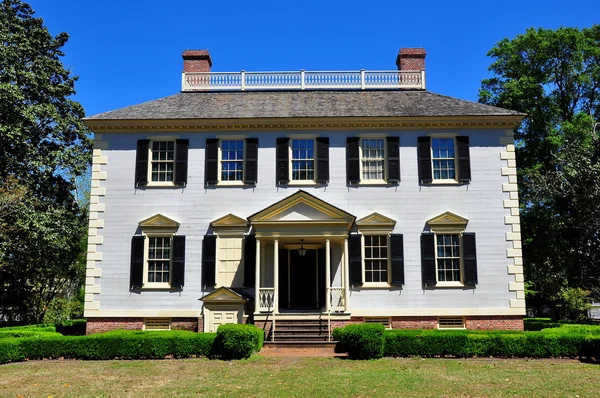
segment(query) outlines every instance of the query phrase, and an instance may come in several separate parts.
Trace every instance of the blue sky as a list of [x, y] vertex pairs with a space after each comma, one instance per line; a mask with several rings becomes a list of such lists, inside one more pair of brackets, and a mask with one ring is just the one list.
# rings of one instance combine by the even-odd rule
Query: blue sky
[[513, 38], [530, 27], [554, 29], [562, 26], [587, 27], [600, 22], [600, 0], [558, 1], [554, 0], [450, 1], [259, 1], [240, 1], [70, 0], [29, 0], [37, 16], [43, 18], [51, 33], [68, 32], [71, 37], [65, 48], [64, 65], [79, 77], [76, 98], [90, 115], [155, 99], [177, 93], [181, 87], [182, 51], [186, 49], [210, 49], [214, 71], [343, 70], [393, 70], [399, 47], [422, 47], [426, 50], [427, 90], [476, 102], [481, 80], [488, 76], [487, 69], [491, 61], [485, 54], [503, 37]]

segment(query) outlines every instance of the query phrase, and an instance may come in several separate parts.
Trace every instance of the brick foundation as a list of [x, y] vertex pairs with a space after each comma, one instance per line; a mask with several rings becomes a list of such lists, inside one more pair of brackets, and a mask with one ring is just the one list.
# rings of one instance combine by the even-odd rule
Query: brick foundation
[[[127, 330], [143, 330], [144, 322], [144, 318], [130, 317], [105, 317], [101, 318], [88, 318], [86, 326], [86, 334], [90, 334], [101, 333], [118, 329]], [[202, 318], [171, 318], [171, 329], [174, 330], [203, 331], [203, 325]]]
[[[523, 316], [469, 316], [465, 318], [465, 329], [476, 330], [524, 330]], [[395, 316], [391, 318], [392, 329], [437, 329], [438, 325], [438, 317], [430, 316], [421, 316], [401, 317]], [[365, 317], [351, 317], [351, 320], [332, 320], [331, 325], [332, 329], [345, 326], [351, 324], [364, 323]]]
[[524, 330], [523, 316], [499, 316], [493, 317], [473, 316], [471, 317], [466, 317], [465, 322], [466, 329], [479, 330], [516, 330], [520, 331]]

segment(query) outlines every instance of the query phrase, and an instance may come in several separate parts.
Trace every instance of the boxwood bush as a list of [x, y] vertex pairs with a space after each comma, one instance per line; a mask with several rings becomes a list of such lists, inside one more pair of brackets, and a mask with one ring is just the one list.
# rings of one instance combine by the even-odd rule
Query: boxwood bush
[[351, 359], [371, 359], [383, 357], [384, 353], [385, 342], [384, 333], [385, 329], [382, 324], [368, 323], [363, 324], [349, 325], [339, 329], [334, 329], [333, 338], [339, 342], [339, 346], [335, 352], [345, 351]]
[[250, 357], [254, 353], [260, 351], [262, 347], [264, 339], [264, 331], [253, 325], [239, 324], [225, 324], [218, 327], [216, 337], [214, 350], [215, 354], [225, 359], [241, 359]]
[[199, 333], [184, 331], [155, 332], [145, 331], [115, 331], [106, 333], [84, 336], [43, 335], [29, 337], [0, 339], [0, 362], [11, 362], [26, 359], [62, 358], [71, 358], [89, 360], [116, 359], [160, 359], [166, 356], [181, 357], [188, 357], [193, 355], [209, 357], [213, 352], [213, 347], [216, 334], [212, 333]]

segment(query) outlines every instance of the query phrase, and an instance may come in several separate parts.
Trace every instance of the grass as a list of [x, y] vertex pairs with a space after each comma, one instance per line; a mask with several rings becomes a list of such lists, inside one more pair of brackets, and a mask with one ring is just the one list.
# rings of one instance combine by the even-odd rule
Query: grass
[[0, 396], [105, 397], [121, 397], [132, 396], [157, 397], [178, 395], [189, 396], [228, 396], [239, 395], [261, 397], [267, 396], [274, 397], [404, 396], [411, 397], [434, 396], [454, 397], [463, 396], [494, 397], [514, 396], [541, 397], [569, 396], [590, 397], [600, 396], [600, 365], [585, 363], [574, 360], [480, 359], [396, 359], [388, 358], [372, 361], [353, 361], [336, 358], [266, 358], [255, 356], [247, 360], [229, 362], [200, 359], [127, 361], [35, 361], [0, 365]]

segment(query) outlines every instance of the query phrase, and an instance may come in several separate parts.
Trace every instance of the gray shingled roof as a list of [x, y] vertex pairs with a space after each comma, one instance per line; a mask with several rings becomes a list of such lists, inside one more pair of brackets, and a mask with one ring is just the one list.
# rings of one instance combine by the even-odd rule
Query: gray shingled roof
[[181, 119], [236, 119], [306, 117], [384, 117], [473, 116], [498, 116], [523, 115], [518, 112], [432, 93], [427, 91], [283, 91], [261, 92], [197, 92], [181, 93], [156, 100], [91, 116], [86, 120], [138, 120], [149, 119], [158, 120]]

